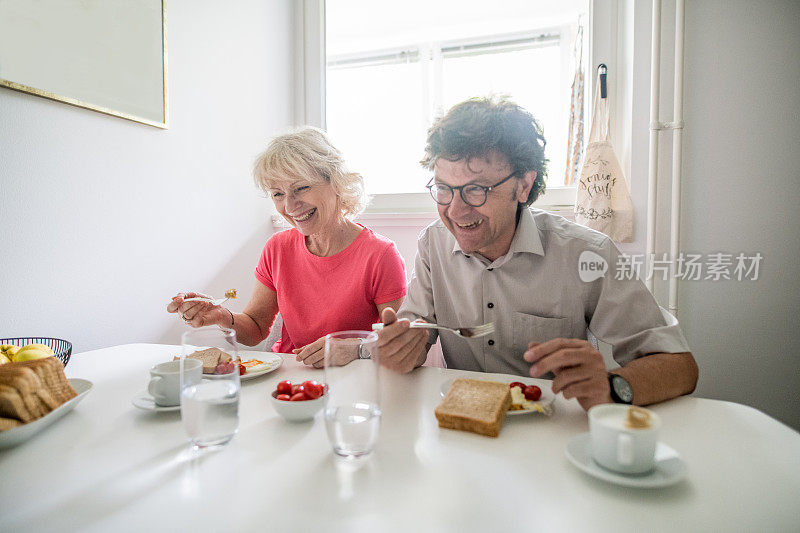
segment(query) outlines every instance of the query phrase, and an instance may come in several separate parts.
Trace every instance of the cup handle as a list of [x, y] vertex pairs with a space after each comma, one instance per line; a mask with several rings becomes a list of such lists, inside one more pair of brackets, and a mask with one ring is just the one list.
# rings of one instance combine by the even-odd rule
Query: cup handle
[[150, 395], [154, 398], [158, 398], [154, 390], [158, 381], [159, 381], [163, 378], [160, 376], [155, 376], [153, 377], [152, 377], [148, 385], [148, 391]]
[[633, 440], [631, 436], [626, 434], [621, 433], [618, 437], [617, 456], [617, 460], [620, 464], [627, 465], [633, 464], [634, 455], [633, 452]]

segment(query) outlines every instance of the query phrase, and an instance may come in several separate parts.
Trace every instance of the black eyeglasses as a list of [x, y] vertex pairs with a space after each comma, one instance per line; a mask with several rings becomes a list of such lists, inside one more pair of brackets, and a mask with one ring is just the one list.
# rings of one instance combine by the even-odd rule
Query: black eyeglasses
[[459, 190], [462, 200], [468, 205], [475, 207], [481, 207], [487, 200], [488, 192], [497, 187], [516, 175], [516, 171], [505, 178], [491, 186], [483, 186], [475, 184], [471, 184], [453, 187], [443, 184], [436, 184], [433, 177], [426, 186], [429, 190], [432, 197], [439, 205], [449, 205], [452, 201], [454, 197], [454, 191]]

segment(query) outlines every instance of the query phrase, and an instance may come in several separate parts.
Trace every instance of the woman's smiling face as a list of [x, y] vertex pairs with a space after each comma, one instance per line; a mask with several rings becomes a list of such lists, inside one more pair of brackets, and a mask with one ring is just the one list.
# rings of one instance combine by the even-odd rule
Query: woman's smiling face
[[295, 181], [285, 186], [276, 186], [269, 189], [271, 197], [278, 211], [288, 222], [305, 236], [316, 234], [336, 223], [342, 216], [337, 196], [331, 185], [326, 182]]

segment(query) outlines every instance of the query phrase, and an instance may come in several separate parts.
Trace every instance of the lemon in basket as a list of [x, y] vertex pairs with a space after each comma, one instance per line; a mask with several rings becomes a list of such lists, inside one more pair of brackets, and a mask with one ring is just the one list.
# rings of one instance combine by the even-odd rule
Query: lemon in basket
[[48, 357], [54, 355], [53, 349], [43, 344], [30, 344], [23, 347], [13, 354], [11, 356], [12, 361], [19, 362]]

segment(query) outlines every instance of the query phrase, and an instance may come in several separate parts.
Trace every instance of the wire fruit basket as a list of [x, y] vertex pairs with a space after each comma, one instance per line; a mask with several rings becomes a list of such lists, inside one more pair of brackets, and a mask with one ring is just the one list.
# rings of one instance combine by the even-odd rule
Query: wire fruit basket
[[66, 366], [71, 357], [72, 345], [70, 342], [63, 339], [47, 337], [16, 337], [12, 338], [0, 338], [0, 344], [13, 344], [22, 347], [31, 344], [42, 344], [50, 347], [53, 351], [55, 356]]

